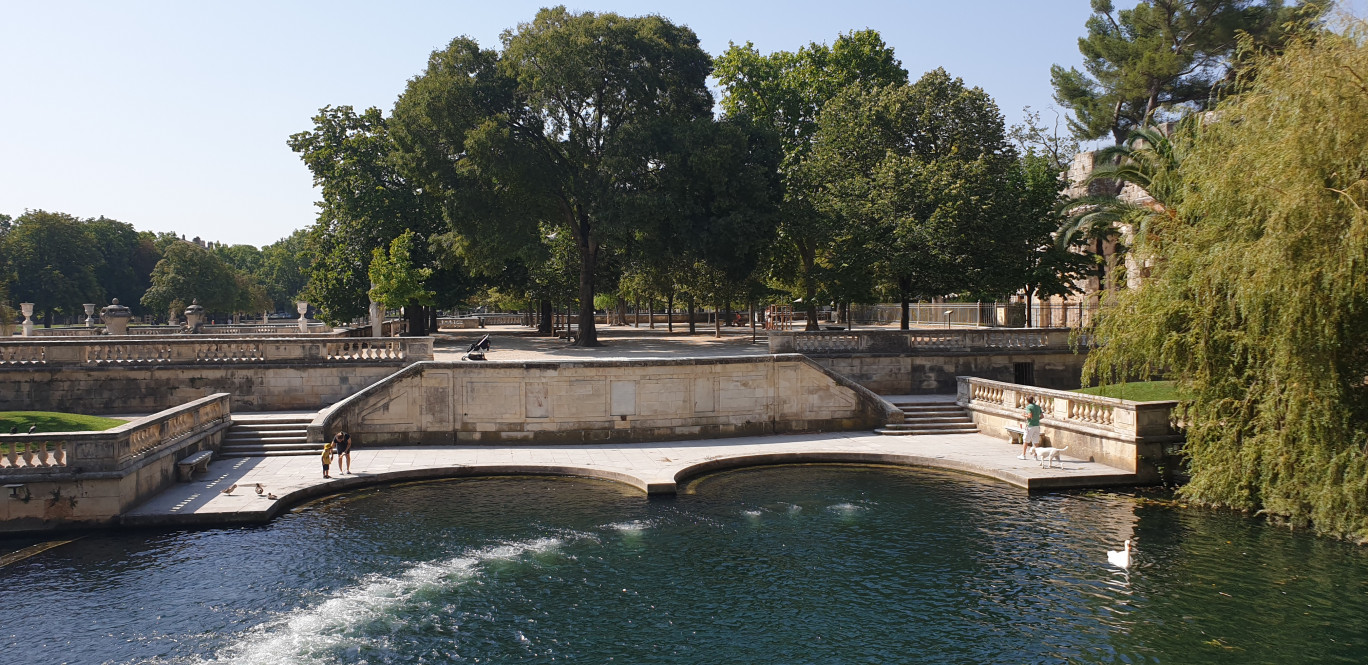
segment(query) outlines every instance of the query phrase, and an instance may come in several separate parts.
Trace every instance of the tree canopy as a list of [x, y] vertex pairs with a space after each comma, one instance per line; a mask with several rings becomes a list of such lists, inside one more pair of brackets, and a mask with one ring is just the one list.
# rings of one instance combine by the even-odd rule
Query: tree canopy
[[1108, 382], [1170, 372], [1191, 397], [1185, 416], [1191, 482], [1181, 490], [1190, 499], [1250, 511], [1261, 511], [1356, 539], [1368, 539], [1368, 294], [1368, 184], [1362, 175], [1368, 171], [1368, 51], [1362, 26], [1346, 36], [1319, 33], [1294, 41], [1282, 57], [1267, 53], [1252, 55], [1253, 72], [1235, 97], [1221, 103], [1207, 121], [1174, 138], [1181, 152], [1181, 196], [1168, 214], [1155, 217], [1146, 249], [1156, 257], [1153, 275], [1141, 289], [1124, 292], [1103, 314], [1096, 334], [1100, 345], [1087, 360], [1090, 375]]
[[694, 33], [659, 16], [625, 17], [615, 14], [576, 13], [558, 7], [540, 10], [534, 19], [502, 34], [502, 51], [481, 50], [473, 40], [461, 37], [431, 56], [427, 70], [411, 81], [394, 109], [397, 129], [412, 174], [444, 198], [445, 217], [466, 246], [476, 244], [496, 257], [516, 254], [518, 248], [541, 243], [547, 233], [562, 233], [574, 240], [579, 266], [580, 346], [598, 345], [592, 312], [600, 263], [612, 248], [624, 246], [641, 220], [635, 208], [619, 205], [662, 154], [662, 138], [698, 119], [710, 117], [712, 100], [706, 84], [711, 62]]
[[1092, 0], [1093, 14], [1086, 23], [1087, 35], [1079, 39], [1079, 49], [1084, 57], [1084, 71], [1054, 65], [1050, 73], [1056, 101], [1074, 112], [1070, 124], [1078, 139], [1091, 140], [1111, 135], [1119, 145], [1131, 131], [1149, 122], [1157, 122], [1156, 113], [1205, 109], [1216, 96], [1215, 86], [1229, 77], [1238, 35], [1244, 34], [1257, 45], [1278, 46], [1285, 38], [1285, 26], [1294, 20], [1315, 20], [1329, 3], [1301, 3], [1289, 7], [1281, 0], [1142, 0], [1130, 9], [1117, 10], [1111, 0]]

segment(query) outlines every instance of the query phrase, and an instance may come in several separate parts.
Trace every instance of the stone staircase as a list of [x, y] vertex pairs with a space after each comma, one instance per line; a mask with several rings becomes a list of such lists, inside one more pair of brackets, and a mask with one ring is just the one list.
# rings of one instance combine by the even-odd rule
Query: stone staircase
[[310, 443], [306, 441], [307, 426], [313, 419], [313, 414], [304, 414], [285, 416], [273, 414], [248, 414], [233, 414], [233, 425], [225, 434], [218, 457], [226, 458], [307, 455], [320, 455], [323, 443]]
[[976, 433], [978, 429], [967, 412], [955, 402], [953, 397], [947, 397], [930, 401], [922, 400], [890, 399], [891, 403], [902, 410], [905, 415], [905, 422], [900, 424], [890, 423], [875, 432], [886, 435], [922, 435]]

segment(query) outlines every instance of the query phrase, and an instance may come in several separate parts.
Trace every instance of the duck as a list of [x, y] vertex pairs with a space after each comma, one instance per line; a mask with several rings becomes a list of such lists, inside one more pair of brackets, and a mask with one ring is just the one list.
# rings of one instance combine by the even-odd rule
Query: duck
[[261, 483], [255, 483], [255, 493], [258, 495], [262, 495], [265, 491]]
[[29, 427], [27, 434], [31, 434], [35, 433], [37, 426], [38, 425], [34, 424]]
[[1128, 539], [1124, 541], [1124, 549], [1119, 551], [1108, 551], [1107, 554], [1109, 564], [1124, 569], [1128, 569], [1131, 562], [1131, 540]]
[[236, 483], [228, 487], [220, 492], [226, 495], [230, 495], [237, 487]]
[[267, 493], [267, 498], [271, 500], [275, 500], [278, 499], [277, 495], [276, 495], [272, 493]]

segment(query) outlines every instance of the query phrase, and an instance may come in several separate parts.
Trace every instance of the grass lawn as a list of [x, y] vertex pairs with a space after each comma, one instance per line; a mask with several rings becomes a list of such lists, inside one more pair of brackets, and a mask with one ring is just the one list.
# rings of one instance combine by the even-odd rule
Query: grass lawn
[[1178, 400], [1182, 399], [1173, 381], [1147, 381], [1107, 385], [1076, 390], [1081, 393], [1135, 401], [1159, 401]]
[[34, 433], [51, 432], [92, 431], [101, 431], [125, 424], [123, 420], [69, 413], [32, 411], [0, 411], [0, 433], [9, 434], [12, 429], [21, 434], [27, 432], [32, 425], [38, 425]]

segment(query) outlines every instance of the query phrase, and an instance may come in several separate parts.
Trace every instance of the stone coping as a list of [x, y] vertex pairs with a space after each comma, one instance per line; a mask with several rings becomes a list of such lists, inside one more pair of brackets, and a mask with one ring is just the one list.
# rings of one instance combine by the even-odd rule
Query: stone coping
[[[205, 479], [178, 484], [121, 517], [121, 524], [132, 526], [224, 525], [266, 522], [292, 506], [313, 499], [367, 486], [407, 481], [499, 475], [544, 475], [586, 477], [614, 481], [634, 487], [649, 496], [671, 496], [690, 478], [727, 469], [778, 464], [817, 463], [877, 464], [943, 469], [997, 480], [1031, 491], [1136, 485], [1136, 474], [1065, 456], [1063, 468], [1043, 468], [1033, 460], [1017, 460], [1018, 447], [978, 434], [891, 437], [864, 433], [830, 433], [634, 444], [518, 446], [421, 446], [369, 448], [360, 440], [352, 455], [355, 475], [340, 475], [335, 460], [332, 479], [323, 479], [317, 456], [214, 460]], [[231, 496], [220, 492], [234, 483], [238, 487]], [[260, 497], [253, 492], [256, 482], [266, 490]]]

